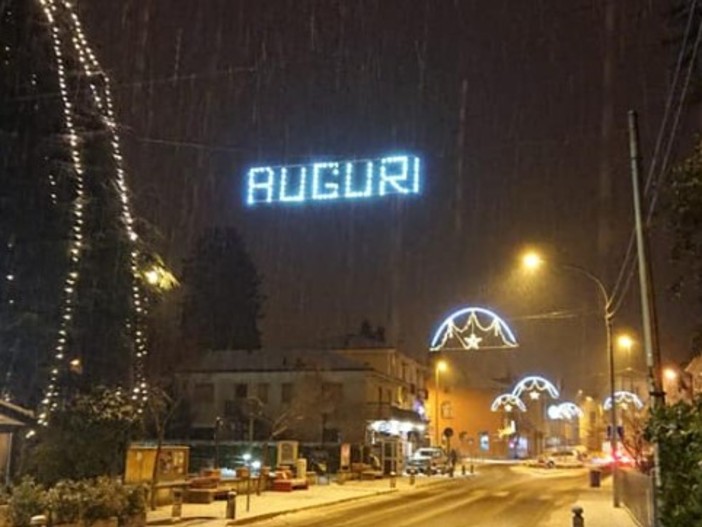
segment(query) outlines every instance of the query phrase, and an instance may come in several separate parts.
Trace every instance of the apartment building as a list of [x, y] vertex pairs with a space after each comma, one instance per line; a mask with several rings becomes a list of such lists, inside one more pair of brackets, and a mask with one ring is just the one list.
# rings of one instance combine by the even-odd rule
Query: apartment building
[[324, 443], [330, 442], [371, 443], [379, 436], [394, 437], [403, 441], [422, 442], [425, 431], [425, 367], [417, 361], [389, 347], [338, 349], [273, 349], [212, 351], [178, 372], [177, 379], [189, 405], [194, 435], [210, 438], [216, 426], [221, 427], [223, 436], [233, 440], [265, 440], [293, 438], [303, 442]]

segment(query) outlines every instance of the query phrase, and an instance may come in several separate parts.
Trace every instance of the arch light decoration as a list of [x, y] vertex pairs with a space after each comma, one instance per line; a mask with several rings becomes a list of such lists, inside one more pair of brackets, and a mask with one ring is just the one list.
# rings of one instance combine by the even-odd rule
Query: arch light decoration
[[496, 412], [502, 409], [507, 412], [511, 412], [515, 408], [523, 412], [527, 411], [526, 406], [522, 400], [510, 393], [506, 393], [500, 395], [493, 400], [491, 407], [491, 411]]
[[478, 307], [467, 307], [455, 311], [442, 322], [432, 339], [429, 351], [452, 350], [472, 350], [513, 348], [518, 347], [518, 343], [512, 331], [505, 321], [492, 311]]
[[[640, 398], [634, 393], [627, 391], [618, 391], [614, 393], [615, 404], [620, 405], [621, 407], [626, 409], [629, 405], [633, 405], [638, 410], [642, 409], [644, 405]], [[612, 399], [611, 396], [605, 399], [603, 406], [606, 411], [612, 408]]]
[[516, 397], [521, 397], [523, 393], [528, 393], [531, 400], [535, 400], [539, 399], [541, 393], [545, 392], [554, 399], [558, 399], [559, 395], [558, 389], [548, 380], [540, 376], [528, 376], [519, 381], [511, 393]]
[[575, 418], [579, 418], [583, 416], [583, 412], [578, 406], [571, 402], [565, 402], [558, 404], [549, 406], [548, 413], [549, 418], [553, 420], [571, 420]]

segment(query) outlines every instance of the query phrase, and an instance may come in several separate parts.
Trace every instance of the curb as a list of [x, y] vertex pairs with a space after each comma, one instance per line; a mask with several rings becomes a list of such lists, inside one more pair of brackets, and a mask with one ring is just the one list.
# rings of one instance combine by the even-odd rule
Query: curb
[[[332, 506], [353, 502], [382, 495], [397, 493], [401, 489], [395, 488], [393, 489], [385, 489], [376, 491], [371, 494], [367, 494], [360, 496], [356, 496], [319, 504], [277, 511], [226, 522], [225, 525], [230, 526], [243, 525], [273, 518], [280, 515], [289, 514]], [[423, 487], [428, 487], [450, 482], [455, 481], [460, 478], [450, 478], [452, 479], [433, 480], [414, 487], [414, 489], [419, 489]]]
[[332, 506], [361, 500], [382, 495], [399, 492], [399, 488], [380, 490], [373, 493], [360, 496], [356, 496], [319, 504], [271, 512], [231, 521], [226, 521], [225, 525], [231, 526], [248, 524], [266, 520], [277, 516]]
[[[219, 520], [223, 522], [223, 525], [229, 526], [244, 525], [270, 519], [277, 516], [338, 505], [352, 502], [383, 495], [397, 493], [402, 489], [396, 488], [388, 488], [386, 489], [379, 489], [371, 493], [339, 499], [333, 501], [300, 507], [281, 510], [258, 514], [244, 518], [229, 520], [225, 518], [208, 516], [201, 516], [183, 517], [178, 521], [174, 522], [169, 518], [147, 521], [147, 527], [152, 526], [175, 525], [188, 522], [202, 520]], [[405, 490], [419, 490], [425, 487], [430, 487], [448, 483], [465, 478], [452, 478], [450, 479], [444, 479], [427, 481]]]

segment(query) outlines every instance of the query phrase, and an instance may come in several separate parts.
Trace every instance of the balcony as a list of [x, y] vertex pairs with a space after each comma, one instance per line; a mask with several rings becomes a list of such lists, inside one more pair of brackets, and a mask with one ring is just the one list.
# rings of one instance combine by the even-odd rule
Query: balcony
[[421, 416], [413, 410], [401, 408], [391, 403], [384, 402], [382, 403], [374, 402], [365, 403], [364, 419], [367, 421], [388, 420], [409, 421], [415, 423], [423, 423]]

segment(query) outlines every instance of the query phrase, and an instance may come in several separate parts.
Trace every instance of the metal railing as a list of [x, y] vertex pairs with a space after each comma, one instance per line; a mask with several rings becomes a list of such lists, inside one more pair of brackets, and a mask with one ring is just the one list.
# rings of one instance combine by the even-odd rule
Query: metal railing
[[651, 476], [641, 473], [634, 469], [620, 469], [617, 473], [617, 479], [614, 484], [619, 486], [621, 503], [631, 514], [640, 527], [653, 527], [653, 522], [652, 498], [653, 492], [653, 480]]

